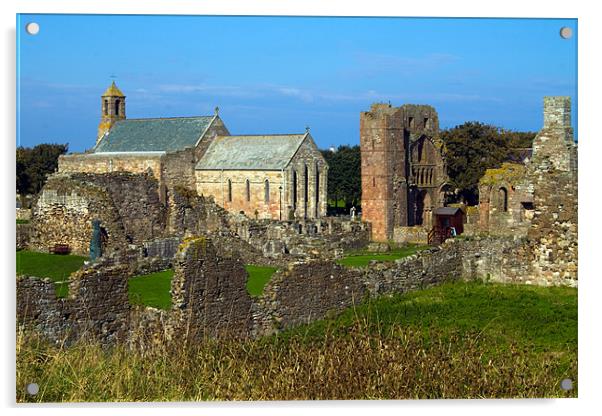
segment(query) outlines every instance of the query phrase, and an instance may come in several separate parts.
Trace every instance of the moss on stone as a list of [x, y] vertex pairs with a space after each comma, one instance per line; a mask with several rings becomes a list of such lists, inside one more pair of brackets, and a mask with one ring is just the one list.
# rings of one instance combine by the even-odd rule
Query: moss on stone
[[503, 163], [500, 168], [492, 169], [488, 169], [479, 181], [480, 185], [494, 185], [503, 182], [511, 183], [512, 184], [517, 182], [524, 178], [526, 172], [526, 168], [523, 164], [509, 163]]

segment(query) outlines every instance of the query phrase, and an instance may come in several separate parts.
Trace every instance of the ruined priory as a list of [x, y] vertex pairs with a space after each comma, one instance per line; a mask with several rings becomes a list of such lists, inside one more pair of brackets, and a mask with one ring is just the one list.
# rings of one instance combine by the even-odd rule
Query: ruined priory
[[[291, 135], [231, 136], [218, 114], [201, 117], [144, 119], [126, 119], [125, 95], [113, 83], [101, 97], [101, 119], [96, 144], [90, 152], [61, 156], [58, 172], [50, 176], [32, 205], [30, 224], [17, 224], [17, 247], [46, 252], [57, 245], [66, 246], [74, 254], [98, 256], [69, 277], [69, 297], [57, 298], [53, 281], [32, 276], [17, 277], [17, 314], [19, 324], [31, 325], [53, 340], [76, 339], [86, 333], [106, 343], [125, 342], [138, 345], [169, 339], [201, 339], [208, 334], [232, 333], [242, 336], [258, 336], [315, 320], [372, 296], [404, 292], [458, 279], [482, 279], [511, 283], [578, 286], [577, 149], [571, 125], [571, 106], [569, 97], [545, 97], [543, 101], [543, 126], [524, 160], [487, 170], [479, 183], [479, 206], [447, 206], [450, 184], [446, 174], [445, 150], [439, 138], [438, 114], [431, 106], [376, 104], [360, 115], [363, 216], [359, 218], [326, 216], [328, 167], [308, 131]], [[347, 252], [357, 250], [387, 250], [391, 244], [428, 243], [433, 230], [452, 224], [463, 237], [442, 239], [429, 248], [394, 262], [372, 263], [363, 268], [347, 269], [336, 262]], [[167, 311], [128, 304], [128, 278], [169, 268], [175, 269], [170, 292], [173, 306]], [[252, 298], [246, 290], [248, 264], [272, 265], [278, 268], [260, 296]]]

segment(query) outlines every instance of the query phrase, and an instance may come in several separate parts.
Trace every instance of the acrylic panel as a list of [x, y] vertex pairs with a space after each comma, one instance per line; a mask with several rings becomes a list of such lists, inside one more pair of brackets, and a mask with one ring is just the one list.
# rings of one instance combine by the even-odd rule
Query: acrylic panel
[[577, 19], [83, 15], [17, 14], [16, 284], [17, 324], [16, 402], [379, 400], [471, 398], [554, 398], [577, 397]]

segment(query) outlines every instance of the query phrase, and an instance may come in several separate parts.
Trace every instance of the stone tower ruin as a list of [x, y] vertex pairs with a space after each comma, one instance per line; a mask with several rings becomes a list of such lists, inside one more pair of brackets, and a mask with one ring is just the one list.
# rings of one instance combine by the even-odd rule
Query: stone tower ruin
[[101, 120], [99, 124], [96, 143], [98, 143], [107, 131], [108, 132], [115, 122], [126, 118], [125, 108], [125, 96], [116, 85], [114, 81], [101, 96]]
[[432, 226], [432, 213], [435, 208], [444, 206], [444, 195], [448, 190], [446, 170], [442, 152], [443, 145], [438, 137], [439, 125], [437, 112], [432, 106], [407, 104], [400, 107], [393, 107], [389, 104], [375, 103], [369, 111], [360, 114], [360, 135], [362, 182], [362, 219], [372, 224], [372, 240], [377, 241], [386, 241], [392, 239], [394, 228], [399, 227], [421, 226], [429, 230]]

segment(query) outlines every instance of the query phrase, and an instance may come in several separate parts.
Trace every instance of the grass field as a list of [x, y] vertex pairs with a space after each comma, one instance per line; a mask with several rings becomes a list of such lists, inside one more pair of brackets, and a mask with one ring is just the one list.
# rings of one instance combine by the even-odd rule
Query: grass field
[[17, 275], [24, 275], [42, 277], [46, 277], [56, 282], [57, 297], [65, 297], [68, 293], [68, 285], [67, 280], [70, 274], [82, 267], [86, 257], [70, 255], [59, 255], [22, 250], [16, 252], [16, 263]]
[[143, 305], [166, 310], [170, 309], [172, 304], [170, 291], [172, 278], [174, 274], [173, 268], [166, 270], [146, 275], [137, 276], [133, 277], [128, 280], [128, 290], [129, 300], [131, 304]]
[[429, 246], [417, 245], [413, 245], [413, 244], [397, 248], [393, 248], [390, 252], [384, 253], [379, 253], [369, 252], [365, 250], [351, 252], [347, 253], [342, 259], [337, 260], [337, 263], [349, 267], [365, 267], [372, 261], [388, 262], [412, 255], [421, 250], [429, 248]]
[[271, 278], [274, 273], [276, 272], [277, 268], [269, 266], [246, 265], [245, 268], [249, 276], [247, 282], [247, 289], [248, 293], [252, 296], [260, 296], [263, 292], [264, 287]]
[[[170, 291], [172, 278], [174, 273], [172, 269], [146, 275], [136, 276], [129, 279], [128, 283], [129, 299], [131, 304], [144, 305], [166, 310], [170, 309], [172, 304]], [[265, 266], [247, 265], [245, 267], [249, 275], [247, 283], [247, 289], [250, 295], [255, 296], [260, 296], [265, 285], [277, 269], [273, 267]]]
[[[208, 340], [189, 344], [180, 339], [169, 345], [139, 353], [120, 346], [105, 351], [97, 345], [84, 343], [66, 349], [44, 343], [34, 336], [19, 333], [17, 347], [17, 401], [156, 401], [217, 400], [370, 399], [532, 397], [577, 397], [577, 289], [554, 288], [458, 282], [412, 293], [374, 300], [348, 310], [341, 315], [269, 337], [241, 342]], [[40, 385], [40, 393], [33, 397], [25, 394], [25, 385], [33, 380]], [[563, 378], [573, 379], [575, 388], [566, 393], [558, 385]]]

